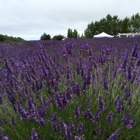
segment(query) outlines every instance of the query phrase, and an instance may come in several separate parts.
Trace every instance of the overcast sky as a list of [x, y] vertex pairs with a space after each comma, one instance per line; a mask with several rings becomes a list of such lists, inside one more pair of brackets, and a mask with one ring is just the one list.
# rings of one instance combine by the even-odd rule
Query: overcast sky
[[133, 15], [139, 12], [140, 12], [140, 0], [0, 0], [0, 34], [8, 35], [16, 37], [21, 37], [26, 40], [36, 40], [40, 39], [40, 37], [44, 32], [51, 35], [52, 38], [55, 35], [61, 34], [62, 35], [67, 36], [67, 32], [68, 28], [72, 29], [72, 30], [76, 29], [80, 34], [83, 33], [89, 23], [93, 22], [98, 21], [102, 18], [106, 17], [107, 13], [113, 16], [116, 15], [121, 19], [128, 17], [130, 18]]

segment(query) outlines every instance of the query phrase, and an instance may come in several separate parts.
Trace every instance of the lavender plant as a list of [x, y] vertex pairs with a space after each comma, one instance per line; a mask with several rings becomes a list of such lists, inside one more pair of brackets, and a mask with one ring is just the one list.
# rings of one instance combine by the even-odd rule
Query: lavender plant
[[[34, 140], [41, 140], [45, 139], [50, 140], [62, 140], [66, 139], [71, 140], [79, 140], [106, 139], [110, 140], [129, 139], [127, 140], [136, 139], [136, 140], [140, 137], [139, 130], [140, 123], [139, 119], [140, 115], [139, 109], [140, 105], [139, 93], [140, 89], [139, 84], [139, 61], [140, 57], [138, 44], [135, 42], [132, 50], [124, 48], [124, 50], [114, 47], [107, 43], [115, 43], [117, 42], [124, 43], [129, 40], [108, 40], [102, 39], [100, 42], [98, 39], [94, 45], [99, 42], [98, 46], [105, 41], [107, 45], [102, 46], [97, 54], [94, 47], [90, 45], [92, 40], [75, 40], [73, 39], [61, 42], [61, 46], [57, 46], [60, 42], [38, 42], [38, 47], [34, 46], [35, 51], [31, 53], [33, 51], [33, 47], [27, 49], [28, 57], [18, 55], [24, 50], [21, 46], [21, 52], [18, 50], [16, 57], [14, 56], [3, 58], [3, 68], [0, 72], [0, 138], [5, 139], [21, 140], [25, 139]], [[57, 47], [55, 49], [47, 47], [48, 43], [50, 46], [54, 43]]]

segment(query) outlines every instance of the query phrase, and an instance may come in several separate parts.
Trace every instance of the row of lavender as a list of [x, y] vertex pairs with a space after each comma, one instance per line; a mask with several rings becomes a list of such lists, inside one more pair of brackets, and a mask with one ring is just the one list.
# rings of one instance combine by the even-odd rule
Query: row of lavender
[[139, 47], [135, 41], [134, 45], [131, 51], [125, 47], [122, 54], [119, 49], [116, 49], [113, 45], [103, 46], [98, 51], [95, 51], [96, 42], [91, 48], [90, 43], [91, 40], [88, 40], [89, 43], [80, 40], [78, 45], [75, 39], [62, 42], [61, 47], [58, 47], [55, 53], [52, 47], [52, 51], [48, 50], [44, 43], [40, 42], [39, 46], [40, 52], [35, 53], [17, 60], [13, 57], [4, 60], [4, 69], [0, 71], [0, 110], [1, 132], [0, 137], [4, 139], [30, 139], [34, 140], [41, 139], [55, 140], [56, 139], [80, 140], [87, 139], [87, 140], [94, 139], [106, 139], [110, 140], [117, 139], [138, 139], [139, 135], [139, 119], [140, 115], [139, 106], [139, 89], [140, 77], [139, 73], [140, 59]]
[[[9, 58], [7, 59], [12, 58], [16, 60], [19, 60], [27, 58], [29, 56], [36, 55], [39, 51], [38, 46], [41, 42], [42, 43], [49, 53], [54, 53], [60, 50], [60, 45], [62, 41], [43, 41], [39, 40], [41, 41], [31, 41], [13, 42], [9, 42], [3, 41], [5, 42], [0, 42], [0, 69], [3, 69], [3, 60]], [[134, 38], [111, 38], [113, 39], [107, 38], [109, 39], [105, 38], [85, 39], [80, 39], [74, 40], [76, 45], [79, 46], [80, 46], [84, 43], [88, 42], [91, 47], [97, 52], [100, 50], [101, 46], [105, 45], [109, 46], [112, 45], [112, 46], [117, 48], [119, 51], [123, 51], [124, 49], [125, 48], [130, 49], [133, 44], [134, 40], [139, 44], [140, 42], [140, 37], [136, 37]], [[63, 42], [69, 42], [69, 39], [68, 39]]]

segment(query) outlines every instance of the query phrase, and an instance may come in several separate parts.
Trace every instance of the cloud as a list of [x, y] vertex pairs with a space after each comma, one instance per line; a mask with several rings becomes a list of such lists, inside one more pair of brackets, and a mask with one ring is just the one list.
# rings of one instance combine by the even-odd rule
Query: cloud
[[0, 3], [0, 8], [1, 10], [0, 15], [1, 19], [0, 26], [0, 34], [5, 34], [15, 36], [19, 36], [25, 39], [30, 40], [35, 39], [39, 39], [41, 35], [45, 32], [49, 34], [53, 37], [55, 35], [61, 34], [67, 36], [67, 32], [68, 28], [73, 29], [77, 29], [77, 30], [80, 34], [83, 33], [89, 23], [100, 20], [101, 18], [106, 17], [107, 14], [116, 15], [120, 18], [130, 17], [134, 14], [138, 13], [138, 10], [140, 6], [140, 2], [135, 0], [131, 1], [123, 0], [119, 0], [115, 1], [109, 0], [104, 1], [102, 0], [94, 1], [96, 0], [58, 0], [23, 0], [25, 1], [19, 0], [1, 0]]

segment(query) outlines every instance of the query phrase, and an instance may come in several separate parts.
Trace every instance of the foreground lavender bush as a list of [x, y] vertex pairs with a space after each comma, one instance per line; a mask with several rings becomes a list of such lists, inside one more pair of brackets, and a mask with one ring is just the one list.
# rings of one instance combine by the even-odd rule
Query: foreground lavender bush
[[139, 84], [140, 82], [139, 65], [140, 54], [138, 45], [135, 41], [132, 50], [128, 49], [121, 51], [112, 46], [102, 46], [98, 53], [90, 46], [88, 42], [81, 42], [82, 44], [77, 45], [75, 40], [69, 40], [61, 42], [61, 46], [57, 49], [59, 51], [52, 53], [53, 49], [51, 53], [41, 41], [38, 45], [39, 50], [27, 57], [22, 57], [16, 60], [12, 57], [4, 60], [4, 64], [3, 68], [0, 72], [0, 129], [0, 139], [37, 140], [62, 140], [66, 139], [71, 140], [90, 140], [94, 139], [111, 140], [124, 139], [131, 140], [138, 139], [140, 136], [139, 132], [140, 120], [139, 122], [140, 112], [139, 110], [140, 104], [139, 94], [140, 90]]

